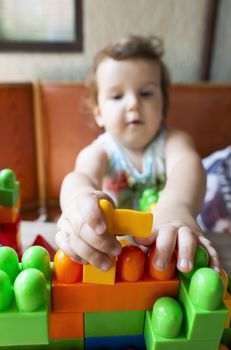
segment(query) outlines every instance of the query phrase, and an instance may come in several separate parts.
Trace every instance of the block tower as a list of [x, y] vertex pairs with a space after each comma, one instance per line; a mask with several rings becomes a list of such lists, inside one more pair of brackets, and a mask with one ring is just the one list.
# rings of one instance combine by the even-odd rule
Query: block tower
[[16, 179], [15, 173], [10, 169], [5, 169], [0, 171], [0, 244], [4, 246], [9, 246], [16, 250], [19, 256], [21, 256], [21, 248], [19, 234], [20, 216], [19, 218], [20, 200], [19, 187], [19, 183]]

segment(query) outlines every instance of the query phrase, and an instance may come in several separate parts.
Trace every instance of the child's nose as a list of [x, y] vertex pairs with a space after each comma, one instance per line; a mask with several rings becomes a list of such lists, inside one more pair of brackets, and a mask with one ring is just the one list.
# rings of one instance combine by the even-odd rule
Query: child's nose
[[127, 102], [127, 109], [130, 110], [137, 110], [139, 107], [139, 99], [137, 95], [133, 93], [131, 94], [129, 94]]

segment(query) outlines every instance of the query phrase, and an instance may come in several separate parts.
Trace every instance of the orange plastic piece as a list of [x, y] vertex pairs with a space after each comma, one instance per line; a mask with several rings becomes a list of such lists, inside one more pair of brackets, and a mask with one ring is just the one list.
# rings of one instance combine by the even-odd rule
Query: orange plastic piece
[[0, 206], [0, 223], [12, 223], [16, 222], [17, 218], [18, 218], [20, 205], [20, 203], [19, 199], [15, 205], [16, 206], [8, 207]]
[[230, 349], [223, 344], [221, 342], [218, 350], [228, 350]]
[[102, 271], [93, 266], [89, 264], [84, 265], [83, 268], [83, 282], [86, 283], [93, 283], [109, 285], [114, 285], [115, 281], [116, 267], [116, 259], [114, 256], [112, 259], [112, 267], [107, 271]]
[[84, 318], [83, 313], [50, 313], [49, 318], [49, 338], [52, 339], [67, 339], [84, 338]]
[[80, 282], [82, 281], [82, 265], [72, 260], [71, 258], [64, 254], [64, 253], [60, 248], [55, 255], [54, 260], [54, 269], [55, 275], [58, 281], [65, 283], [69, 283]]
[[225, 328], [230, 328], [231, 314], [231, 295], [227, 292], [225, 297], [224, 299], [224, 303], [227, 308], [229, 312], [225, 325]]
[[228, 276], [225, 270], [222, 268], [220, 274], [223, 280], [224, 286], [224, 298], [225, 298], [227, 294], [228, 282]]
[[117, 273], [121, 278], [122, 280], [131, 282], [138, 281], [143, 277], [145, 269], [145, 259], [146, 261], [145, 255], [141, 248], [137, 246], [126, 246], [122, 248], [122, 251], [118, 258], [117, 265]]
[[151, 232], [153, 220], [153, 216], [151, 213], [125, 209], [114, 209], [112, 205], [108, 200], [102, 199], [99, 204], [104, 214], [107, 226], [107, 230], [110, 234], [119, 236], [124, 235], [129, 235], [137, 237], [148, 237]]
[[52, 304], [54, 312], [97, 312], [116, 311], [143, 310], [152, 309], [154, 303], [159, 297], [168, 295], [176, 298], [178, 294], [179, 284], [179, 279], [176, 277], [168, 281], [161, 281], [153, 280], [150, 276], [145, 276], [142, 281], [134, 282], [125, 282], [121, 280], [116, 281], [114, 286], [107, 285], [87, 284], [84, 283], [68, 284], [59, 283], [54, 277], [52, 283]]
[[150, 276], [151, 276], [155, 279], [163, 281], [169, 280], [174, 276], [176, 268], [176, 256], [175, 251], [173, 254], [167, 267], [164, 271], [160, 271], [155, 268], [153, 264], [153, 260], [155, 251], [155, 244], [150, 248], [149, 252], [148, 263], [148, 268]]

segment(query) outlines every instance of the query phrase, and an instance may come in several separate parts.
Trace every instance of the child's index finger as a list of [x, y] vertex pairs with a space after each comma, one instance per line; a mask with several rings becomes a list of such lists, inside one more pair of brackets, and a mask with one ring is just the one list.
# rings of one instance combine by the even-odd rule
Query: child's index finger
[[125, 209], [114, 209], [111, 203], [105, 199], [101, 199], [99, 202], [100, 207], [103, 212], [107, 226], [107, 232], [110, 234], [119, 236], [126, 235], [132, 235], [130, 236], [145, 238], [150, 236], [152, 228], [153, 220], [153, 214], [149, 212], [141, 212], [133, 210]]

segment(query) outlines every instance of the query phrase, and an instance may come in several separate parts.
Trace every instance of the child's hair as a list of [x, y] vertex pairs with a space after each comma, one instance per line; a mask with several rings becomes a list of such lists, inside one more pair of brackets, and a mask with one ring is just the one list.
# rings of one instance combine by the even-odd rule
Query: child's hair
[[97, 104], [97, 94], [98, 94], [96, 78], [96, 72], [99, 65], [103, 60], [108, 57], [112, 58], [116, 60], [123, 60], [135, 58], [140, 58], [145, 59], [152, 60], [158, 63], [160, 67], [161, 79], [161, 87], [163, 98], [163, 116], [166, 116], [168, 110], [169, 90], [170, 79], [168, 70], [166, 66], [162, 60], [163, 53], [164, 53], [162, 41], [158, 38], [153, 36], [149, 37], [145, 37], [133, 35], [127, 37], [115, 42], [101, 50], [96, 56], [92, 65], [90, 68], [86, 77], [86, 84], [88, 88], [89, 92], [89, 100], [91, 108]]

